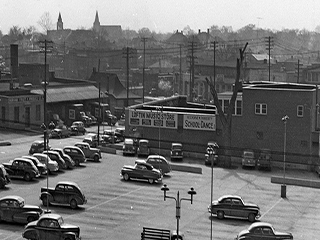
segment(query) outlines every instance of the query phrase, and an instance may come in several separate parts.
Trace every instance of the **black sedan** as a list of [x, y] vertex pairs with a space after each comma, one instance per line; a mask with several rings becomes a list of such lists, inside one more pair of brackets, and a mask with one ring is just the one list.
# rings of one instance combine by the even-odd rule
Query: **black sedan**
[[261, 216], [260, 213], [260, 209], [257, 204], [249, 203], [245, 203], [242, 199], [241, 197], [232, 195], [226, 195], [221, 197], [217, 200], [212, 202], [212, 204], [208, 206], [208, 211], [213, 214], [217, 215], [218, 219], [223, 219], [225, 216], [237, 218], [242, 218], [247, 219], [251, 222], [253, 222]]
[[155, 182], [161, 182], [162, 180], [162, 176], [161, 172], [157, 169], [154, 168], [151, 164], [147, 163], [143, 160], [136, 160], [134, 166], [125, 165], [121, 170], [121, 175], [125, 181], [127, 181], [131, 179], [137, 179], [148, 180], [149, 183], [152, 184]]
[[63, 219], [60, 215], [56, 214], [44, 214], [36, 221], [31, 222], [27, 224], [22, 235], [26, 239], [38, 240], [43, 239], [58, 240], [65, 239], [76, 240], [80, 239], [80, 228], [77, 226], [65, 223]]
[[261, 222], [257, 222], [250, 225], [249, 228], [240, 232], [235, 239], [236, 240], [250, 240], [248, 239], [262, 240], [266, 239], [271, 240], [276, 240], [293, 239], [293, 235], [290, 233], [284, 232], [280, 232], [276, 231], [270, 223]]
[[0, 200], [0, 221], [4, 221], [8, 222], [19, 223], [25, 224], [33, 221], [38, 219], [42, 215], [43, 211], [40, 207], [31, 205], [25, 205], [25, 202], [23, 198], [19, 196], [5, 196], [7, 197], [2, 197]]

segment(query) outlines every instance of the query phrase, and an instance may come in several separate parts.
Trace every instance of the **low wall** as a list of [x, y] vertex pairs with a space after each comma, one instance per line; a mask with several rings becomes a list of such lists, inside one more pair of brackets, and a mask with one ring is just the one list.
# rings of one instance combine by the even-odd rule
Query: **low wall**
[[315, 188], [320, 188], [320, 181], [310, 180], [307, 179], [291, 178], [286, 177], [286, 178], [274, 176], [272, 176], [271, 179], [271, 183], [279, 184], [283, 184], [290, 185], [306, 187]]

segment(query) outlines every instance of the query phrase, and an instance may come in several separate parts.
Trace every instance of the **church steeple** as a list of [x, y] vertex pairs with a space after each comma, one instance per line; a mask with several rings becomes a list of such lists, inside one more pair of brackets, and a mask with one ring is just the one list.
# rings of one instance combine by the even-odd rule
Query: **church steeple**
[[93, 24], [93, 28], [95, 31], [99, 31], [100, 29], [100, 23], [98, 13], [98, 11], [96, 11], [96, 13], [95, 20]]
[[63, 24], [62, 19], [60, 11], [59, 14], [57, 25], [57, 30], [63, 30]]

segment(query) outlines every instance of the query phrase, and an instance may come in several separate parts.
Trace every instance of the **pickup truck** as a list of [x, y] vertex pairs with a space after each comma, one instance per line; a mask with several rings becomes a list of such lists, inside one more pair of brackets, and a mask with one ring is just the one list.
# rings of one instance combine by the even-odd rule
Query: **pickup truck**
[[90, 159], [96, 162], [99, 162], [101, 158], [101, 153], [100, 149], [96, 148], [94, 148], [90, 147], [90, 144], [85, 142], [77, 142], [79, 143], [75, 143], [75, 146], [80, 148], [83, 152], [86, 158], [86, 159]]
[[11, 160], [7, 163], [3, 163], [3, 165], [10, 178], [19, 178], [23, 179], [27, 181], [31, 181], [34, 178], [40, 177], [40, 172], [31, 160], [22, 158], [16, 158], [13, 160]]
[[42, 186], [41, 190], [40, 201], [41, 199], [43, 205], [45, 206], [50, 205], [56, 205], [69, 206], [73, 209], [77, 209], [79, 205], [84, 205], [87, 201], [87, 200], [80, 187], [76, 183], [69, 181], [60, 181], [62, 182], [58, 182], [55, 188], [43, 187]]

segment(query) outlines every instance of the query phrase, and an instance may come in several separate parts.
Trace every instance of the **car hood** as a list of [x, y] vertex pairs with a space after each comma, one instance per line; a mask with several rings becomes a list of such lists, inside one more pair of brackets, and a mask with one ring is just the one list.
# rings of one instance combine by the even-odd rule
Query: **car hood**
[[283, 236], [281, 237], [289, 236], [288, 240], [289, 239], [293, 239], [293, 235], [290, 233], [283, 232], [275, 231], [275, 234], [278, 236]]
[[246, 203], [246, 202], [243, 204], [247, 207], [260, 209], [258, 205], [253, 203]]
[[134, 169], [134, 166], [129, 165], [125, 165], [124, 164], [123, 169]]
[[247, 230], [242, 230], [238, 235], [238, 237], [240, 237], [248, 234], [250, 232]]
[[78, 226], [66, 223], [62, 224], [61, 227], [63, 229], [67, 229], [72, 230], [70, 229], [77, 230], [79, 231], [80, 229]]
[[38, 206], [32, 205], [27, 205], [27, 204], [23, 206], [23, 209], [27, 211], [34, 211], [41, 212], [42, 214], [43, 210]]

